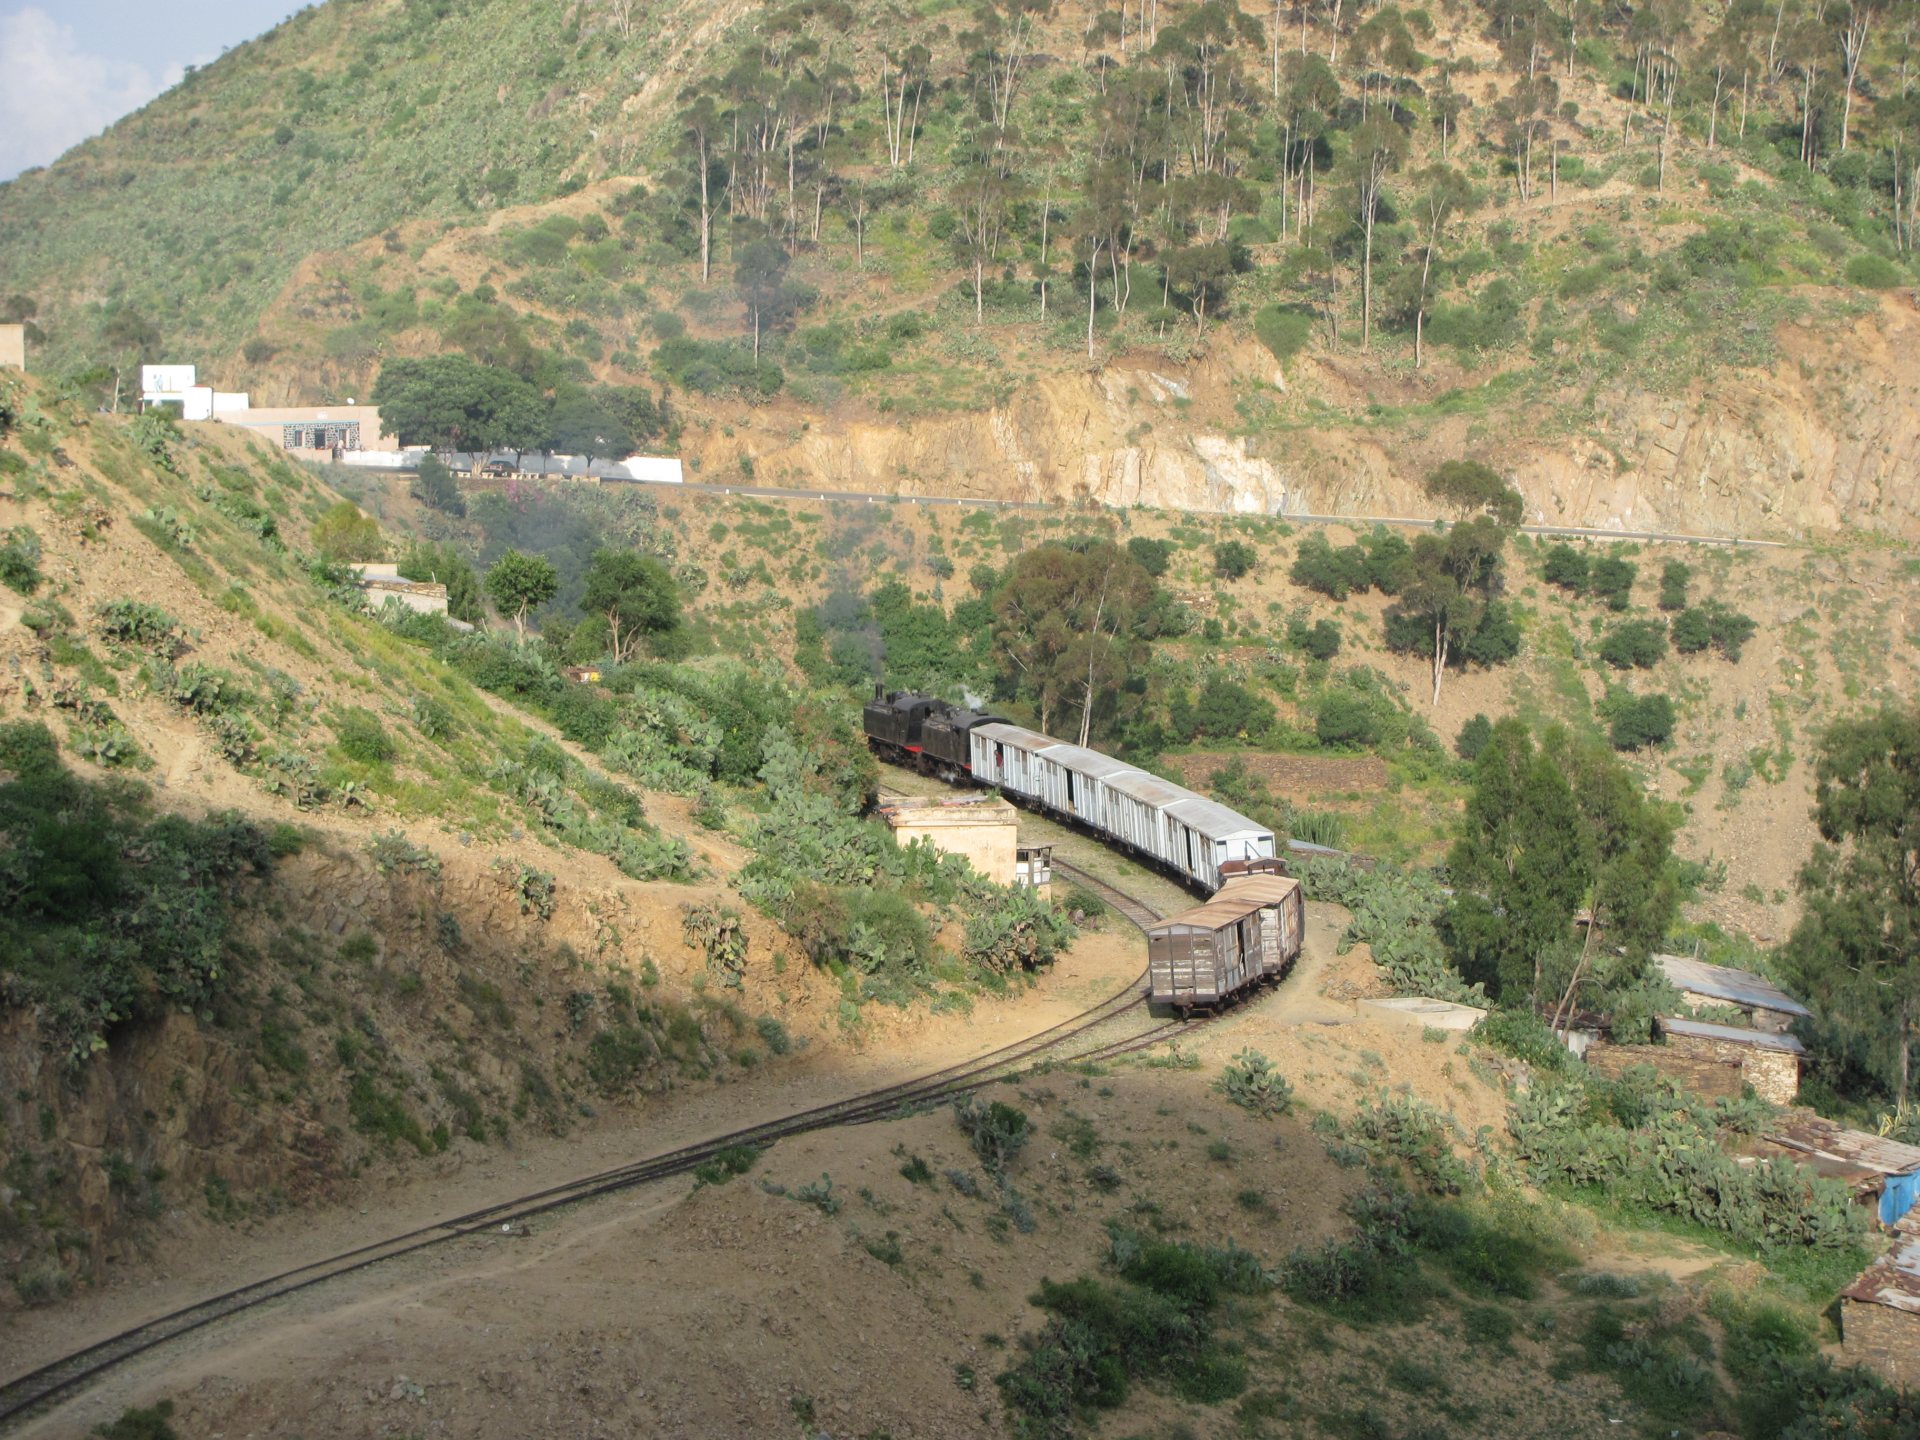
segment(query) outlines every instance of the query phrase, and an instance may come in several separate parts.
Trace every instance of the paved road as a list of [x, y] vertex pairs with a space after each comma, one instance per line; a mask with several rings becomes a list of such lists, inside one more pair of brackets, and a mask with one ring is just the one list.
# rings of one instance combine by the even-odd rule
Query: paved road
[[[676, 491], [793, 500], [833, 501], [868, 504], [910, 504], [934, 507], [972, 507], [1018, 511], [1054, 511], [1070, 507], [1055, 502], [1027, 502], [970, 497], [908, 495], [904, 494], [783, 489], [769, 487], [620, 479], [605, 483], [636, 485]], [[1633, 531], [1565, 526], [1521, 525], [1521, 533], [1558, 538], [1575, 538], [1765, 549], [1795, 548], [1791, 543], [1742, 537], [1705, 535], [1680, 532]], [[1291, 523], [1358, 526], [1382, 525], [1425, 530], [1439, 522], [1433, 518], [1282, 513], [1271, 516]], [[1211, 512], [1226, 515], [1236, 512]]]

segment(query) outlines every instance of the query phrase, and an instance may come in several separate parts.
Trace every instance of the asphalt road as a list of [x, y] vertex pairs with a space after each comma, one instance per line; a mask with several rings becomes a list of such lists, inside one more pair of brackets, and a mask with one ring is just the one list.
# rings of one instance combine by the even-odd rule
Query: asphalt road
[[[1056, 503], [1011, 501], [971, 497], [933, 496], [711, 484], [619, 479], [604, 482], [656, 488], [664, 490], [775, 499], [924, 505], [931, 507], [970, 507], [1016, 511], [1050, 511], [1066, 508]], [[1731, 536], [1542, 525], [1521, 525], [1521, 533], [1554, 538], [1576, 538], [1752, 548], [1795, 548], [1786, 542]], [[1283, 513], [1272, 516], [1290, 523], [1365, 526], [1381, 525], [1420, 530], [1429, 529], [1439, 522], [1436, 518], [1296, 513]]]

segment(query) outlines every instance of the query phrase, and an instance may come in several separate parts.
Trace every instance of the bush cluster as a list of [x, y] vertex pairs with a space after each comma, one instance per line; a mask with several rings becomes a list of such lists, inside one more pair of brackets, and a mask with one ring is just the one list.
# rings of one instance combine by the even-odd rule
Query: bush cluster
[[1356, 544], [1335, 548], [1322, 534], [1311, 534], [1301, 541], [1289, 574], [1293, 583], [1342, 602], [1351, 594], [1375, 590], [1387, 595], [1397, 595], [1407, 577], [1412, 549], [1402, 537], [1379, 526]]

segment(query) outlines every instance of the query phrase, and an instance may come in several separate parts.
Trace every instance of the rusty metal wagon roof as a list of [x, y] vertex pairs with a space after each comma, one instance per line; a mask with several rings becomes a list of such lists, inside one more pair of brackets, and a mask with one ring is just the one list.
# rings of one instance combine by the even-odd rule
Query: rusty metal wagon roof
[[1797, 1112], [1788, 1114], [1762, 1134], [1764, 1139], [1807, 1157], [1821, 1168], [1874, 1174], [1882, 1176], [1910, 1174], [1920, 1170], [1920, 1147], [1849, 1127], [1809, 1112]]
[[1200, 905], [1168, 917], [1147, 927], [1149, 938], [1181, 931], [1215, 931], [1246, 918], [1264, 907], [1262, 902], [1221, 894]]
[[1763, 1009], [1800, 1016], [1810, 1016], [1812, 1012], [1777, 985], [1752, 972], [1712, 964], [1690, 957], [1655, 955], [1654, 959], [1668, 980], [1678, 989], [1744, 1007]]
[[1262, 906], [1283, 902], [1300, 888], [1298, 881], [1289, 877], [1267, 874], [1252, 874], [1228, 878], [1217, 893], [1216, 899], [1244, 900]]
[[1889, 1252], [1860, 1274], [1842, 1294], [1845, 1299], [1887, 1306], [1910, 1313], [1920, 1314], [1920, 1236], [1912, 1236], [1895, 1245]]
[[1793, 1036], [1677, 1018], [1662, 1017], [1657, 1022], [1660, 1029], [1671, 1035], [1720, 1041], [1802, 1056], [1807, 1053], [1800, 1041]]

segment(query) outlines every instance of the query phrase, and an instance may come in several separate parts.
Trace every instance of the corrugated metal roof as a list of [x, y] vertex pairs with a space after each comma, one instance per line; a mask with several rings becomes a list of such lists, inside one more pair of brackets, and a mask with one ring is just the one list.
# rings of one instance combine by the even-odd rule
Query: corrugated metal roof
[[1264, 907], [1262, 902], [1219, 894], [1201, 905], [1166, 918], [1147, 927], [1149, 937], [1184, 929], [1213, 931], [1240, 920]]
[[982, 735], [992, 740], [1033, 752], [1038, 752], [1061, 746], [1063, 742], [1043, 734], [1010, 724], [996, 723], [976, 727], [971, 733]]
[[1807, 1053], [1803, 1045], [1791, 1035], [1779, 1034], [1690, 1020], [1662, 1017], [1656, 1022], [1663, 1031], [1676, 1035], [1729, 1042], [1803, 1056]]
[[1129, 775], [1117, 776], [1106, 782], [1113, 790], [1137, 799], [1150, 806], [1159, 808], [1193, 796], [1191, 792], [1173, 782], [1145, 772], [1137, 772]]
[[1920, 1314], [1920, 1237], [1908, 1237], [1897, 1244], [1884, 1256], [1866, 1269], [1842, 1294], [1847, 1299], [1887, 1306], [1910, 1313]]
[[1655, 955], [1654, 959], [1668, 980], [1679, 989], [1750, 1008], [1761, 1008], [1801, 1016], [1811, 1016], [1809, 1009], [1775, 984], [1751, 972], [1712, 964], [1690, 957]]
[[1111, 776], [1140, 773], [1136, 768], [1097, 752], [1075, 745], [1062, 743], [1047, 751], [1047, 759], [1077, 773], [1104, 780]]
[[1224, 839], [1250, 834], [1271, 834], [1270, 830], [1247, 817], [1195, 794], [1166, 807], [1170, 814], [1209, 839]]
[[1903, 1175], [1920, 1171], [1920, 1147], [1841, 1125], [1818, 1115], [1795, 1112], [1788, 1115], [1765, 1132], [1764, 1138], [1789, 1149], [1845, 1167], [1855, 1167], [1883, 1175]]
[[1267, 874], [1254, 874], [1228, 878], [1223, 884], [1216, 897], [1247, 901], [1264, 906], [1283, 902], [1299, 889], [1299, 882], [1292, 878]]

